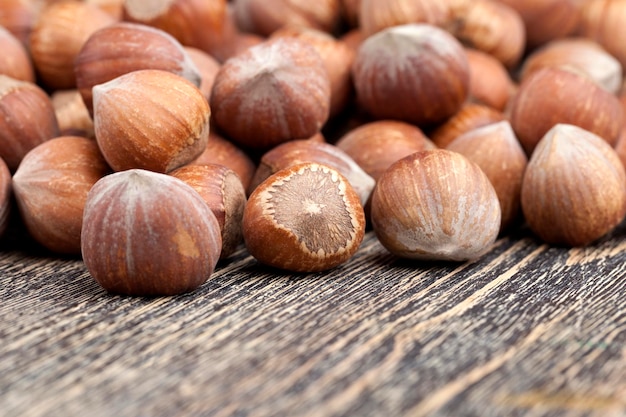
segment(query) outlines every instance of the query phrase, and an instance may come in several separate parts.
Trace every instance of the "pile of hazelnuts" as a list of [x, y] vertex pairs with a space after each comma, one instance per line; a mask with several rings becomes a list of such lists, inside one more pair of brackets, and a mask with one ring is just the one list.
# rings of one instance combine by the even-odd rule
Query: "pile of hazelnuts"
[[412, 260], [474, 261], [490, 251], [497, 238], [524, 224], [545, 243], [568, 247], [590, 245], [616, 228], [626, 216], [626, 92], [623, 86], [626, 45], [617, 34], [626, 24], [626, 0], [238, 0], [80, 1], [22, 0], [4, 2], [0, 14], [0, 209], [0, 234], [16, 216], [33, 239], [54, 253], [81, 257], [91, 276], [108, 292], [133, 295], [170, 295], [192, 291], [208, 280], [219, 263], [243, 247], [259, 263], [286, 271], [305, 273], [329, 270], [346, 262], [356, 253], [369, 227], [388, 252]]

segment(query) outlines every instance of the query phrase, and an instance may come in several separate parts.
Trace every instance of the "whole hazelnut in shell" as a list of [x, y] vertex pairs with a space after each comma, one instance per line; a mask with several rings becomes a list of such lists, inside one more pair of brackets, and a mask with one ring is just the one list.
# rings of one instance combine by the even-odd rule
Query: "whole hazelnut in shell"
[[457, 112], [462, 106], [469, 94], [469, 65], [463, 46], [449, 33], [437, 27], [426, 24], [408, 24], [389, 28], [371, 36], [364, 41], [358, 51], [352, 66], [352, 72], [358, 103], [376, 119], [393, 119], [405, 121], [420, 126], [429, 126], [442, 122]]
[[573, 124], [600, 136], [612, 145], [616, 143], [624, 122], [624, 114], [618, 98], [587, 77], [559, 68], [547, 67], [533, 73], [522, 82], [517, 93], [511, 102], [510, 115], [510, 122], [519, 140], [529, 156], [541, 138], [556, 124]]
[[521, 192], [522, 209], [527, 222], [532, 231], [544, 241], [551, 244], [569, 246], [583, 246], [589, 244], [607, 234], [621, 222], [626, 214], [626, 172], [615, 150], [600, 137], [575, 125], [557, 124], [547, 132], [537, 145], [529, 161], [523, 180]]
[[357, 250], [363, 238], [365, 229], [365, 215], [358, 196], [346, 179], [335, 169], [316, 163], [307, 162], [295, 165], [277, 172], [260, 184], [250, 196], [244, 210], [243, 225], [244, 242], [250, 254], [263, 264], [282, 269], [299, 272], [313, 272], [331, 269], [347, 261]]
[[222, 244], [219, 224], [208, 205], [196, 191], [184, 182], [169, 175], [138, 169], [131, 169], [106, 176], [96, 183], [88, 195], [85, 207], [81, 243], [82, 256], [89, 273], [107, 292], [129, 295], [153, 296], [172, 295], [193, 291], [209, 279], [218, 261]]
[[167, 71], [146, 69], [128, 73], [93, 88], [94, 120], [94, 129], [97, 142], [106, 160], [115, 171], [136, 168], [165, 173], [194, 160], [203, 152], [208, 142], [210, 109], [206, 100], [198, 88], [186, 79]]
[[261, 149], [265, 150], [289, 140], [309, 138], [322, 128], [329, 116], [331, 91], [330, 80], [322, 59], [314, 47], [302, 40], [288, 37], [279, 37], [261, 43], [226, 61], [221, 67], [216, 76], [210, 101], [214, 121], [217, 127], [235, 142], [245, 148]]
[[490, 181], [477, 164], [458, 153], [441, 149], [433, 149], [414, 153], [392, 164], [379, 179], [372, 196], [371, 217], [373, 228], [381, 244], [390, 252], [398, 256], [411, 259], [461, 261], [479, 258], [490, 250], [499, 233], [501, 218], [501, 210], [497, 195]]
[[80, 254], [80, 240], [84, 208], [88, 192], [96, 182], [111, 171], [101, 154], [94, 140], [76, 136], [62, 136], [47, 141], [39, 145], [26, 154], [13, 177], [13, 186], [15, 198], [23, 221], [30, 235], [43, 246], [53, 252], [73, 255]]

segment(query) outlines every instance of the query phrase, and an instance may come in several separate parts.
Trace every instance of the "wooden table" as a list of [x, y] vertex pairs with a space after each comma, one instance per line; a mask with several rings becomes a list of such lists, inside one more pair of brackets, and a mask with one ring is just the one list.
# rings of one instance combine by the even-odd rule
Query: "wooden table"
[[8, 417], [37, 416], [402, 416], [626, 416], [626, 227], [621, 226], [613, 235], [588, 248], [571, 250], [543, 245], [524, 230], [499, 240], [489, 254], [474, 263], [428, 263], [400, 260], [388, 254], [370, 232], [356, 256], [345, 265], [324, 274], [292, 275], [260, 266], [242, 250], [220, 266], [210, 280], [195, 293], [169, 298], [133, 298], [108, 295], [92, 280], [80, 260], [58, 258], [40, 250], [27, 249], [33, 243], [12, 232], [3, 238], [0, 256], [0, 415]]

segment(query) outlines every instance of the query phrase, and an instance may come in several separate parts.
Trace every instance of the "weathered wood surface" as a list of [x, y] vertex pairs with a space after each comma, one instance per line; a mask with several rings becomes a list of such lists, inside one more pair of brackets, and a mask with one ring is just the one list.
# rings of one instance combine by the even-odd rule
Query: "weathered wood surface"
[[370, 232], [353, 261], [325, 274], [291, 275], [258, 266], [243, 250], [229, 261], [221, 264], [211, 280], [194, 293], [177, 297], [146, 299], [106, 295], [90, 277], [80, 261], [26, 251], [18, 238], [5, 240], [0, 255], [0, 416], [432, 416], [626, 416], [626, 227], [621, 227], [614, 235], [589, 248], [568, 250], [543, 245], [525, 232], [499, 240], [488, 255], [473, 264], [428, 264], [399, 260], [386, 253]]

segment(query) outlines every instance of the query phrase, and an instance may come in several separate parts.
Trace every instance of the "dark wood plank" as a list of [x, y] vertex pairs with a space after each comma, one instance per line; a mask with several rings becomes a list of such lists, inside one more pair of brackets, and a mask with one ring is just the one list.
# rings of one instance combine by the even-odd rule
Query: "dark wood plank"
[[570, 250], [543, 245], [524, 231], [499, 240], [488, 255], [473, 263], [424, 263], [400, 260], [388, 254], [370, 232], [354, 259], [331, 272], [296, 276], [257, 265], [243, 250], [221, 264], [211, 280], [194, 293], [181, 296], [149, 299], [107, 295], [91, 278], [79, 259], [59, 259], [40, 250], [32, 252], [21, 237], [5, 239], [0, 263], [0, 409], [5, 416], [133, 416], [137, 415], [278, 416], [384, 416], [517, 416], [626, 416], [626, 314], [625, 227], [590, 248]]

